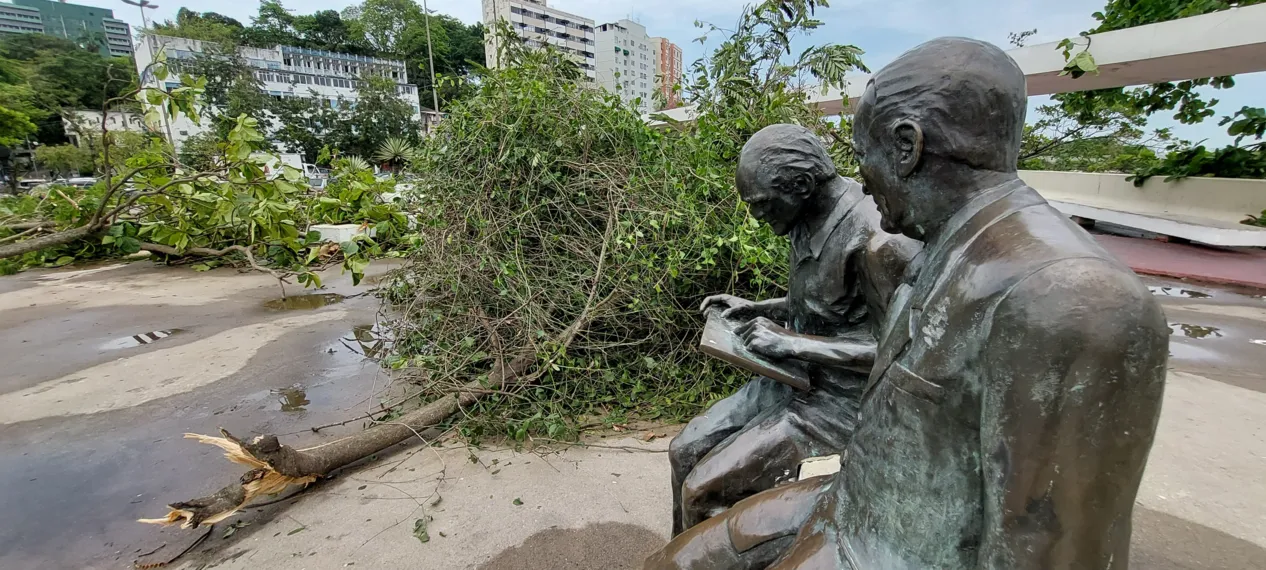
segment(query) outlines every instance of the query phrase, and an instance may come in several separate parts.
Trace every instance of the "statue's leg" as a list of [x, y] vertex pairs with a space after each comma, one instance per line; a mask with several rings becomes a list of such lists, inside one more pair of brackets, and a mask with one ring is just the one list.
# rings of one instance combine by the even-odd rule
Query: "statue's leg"
[[784, 483], [793, 481], [797, 478], [799, 464], [815, 446], [810, 443], [786, 409], [771, 410], [707, 454], [687, 476], [681, 486], [681, 510], [684, 526], [688, 528], [722, 512], [741, 500]]
[[831, 484], [833, 476], [822, 476], [773, 489], [741, 501], [728, 511], [692, 527], [647, 559], [644, 566], [645, 570], [762, 570], [777, 559], [792, 545], [797, 533], [812, 513], [815, 505]]
[[742, 429], [762, 412], [783, 405], [791, 396], [789, 387], [770, 379], [758, 377], [748, 383], [733, 395], [717, 402], [702, 415], [693, 419], [670, 443], [669, 456], [674, 503], [673, 508], [673, 537], [684, 531], [682, 512], [682, 483], [703, 457], [724, 441]]

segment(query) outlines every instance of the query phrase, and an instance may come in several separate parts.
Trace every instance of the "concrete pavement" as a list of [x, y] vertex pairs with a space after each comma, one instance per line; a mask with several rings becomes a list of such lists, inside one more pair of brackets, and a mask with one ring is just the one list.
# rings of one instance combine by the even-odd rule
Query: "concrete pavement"
[[[307, 427], [351, 417], [374, 403], [386, 382], [373, 363], [363, 362], [353, 328], [374, 322], [377, 300], [366, 296], [304, 311], [269, 310], [263, 304], [279, 296], [275, 284], [263, 276], [217, 270], [207, 274], [135, 264], [21, 275], [0, 280], [0, 510], [0, 568], [126, 568], [137, 555], [163, 545], [147, 562], [175, 554], [201, 533], [132, 523], [134, 518], [160, 516], [165, 503], [208, 492], [242, 473], [214, 449], [179, 438], [183, 432], [213, 433], [221, 425], [242, 435], [267, 432], [290, 434], [288, 441], [305, 446], [361, 428], [358, 424], [316, 435]], [[244, 513], [219, 525], [177, 568], [366, 568], [526, 570], [638, 568], [642, 557], [665, 541], [670, 517], [665, 437], [646, 443], [640, 431], [591, 438], [592, 447], [538, 445], [530, 452], [502, 448], [469, 449], [452, 440], [435, 448], [409, 442], [288, 501]], [[1148, 278], [1172, 322], [1171, 373], [1158, 435], [1138, 501], [1132, 568], [1165, 570], [1266, 568], [1266, 354], [1266, 301], [1259, 294]], [[331, 277], [332, 293], [363, 292]], [[235, 520], [250, 523], [225, 536]], [[143, 333], [179, 330], [164, 336]]]
[[[167, 540], [155, 528], [131, 522], [136, 518], [161, 514], [165, 503], [196, 492], [214, 480], [230, 480], [241, 473], [211, 450], [182, 439], [183, 432], [213, 433], [219, 425], [238, 433], [292, 433], [299, 443], [315, 442], [360, 428], [359, 424], [314, 435], [307, 427], [345, 419], [375, 403], [387, 380], [375, 364], [365, 362], [352, 329], [374, 323], [378, 300], [366, 295], [316, 309], [296, 312], [265, 307], [281, 295], [276, 282], [267, 276], [220, 269], [205, 273], [142, 262], [0, 277], [0, 485], [0, 568], [121, 568], [131, 563], [130, 553]], [[367, 291], [334, 271], [327, 275], [333, 294], [355, 295]]]

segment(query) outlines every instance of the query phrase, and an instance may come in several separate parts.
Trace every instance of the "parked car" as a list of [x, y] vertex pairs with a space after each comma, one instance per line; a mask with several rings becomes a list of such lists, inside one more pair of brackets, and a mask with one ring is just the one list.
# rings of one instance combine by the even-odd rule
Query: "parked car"
[[29, 191], [37, 186], [48, 183], [48, 180], [40, 178], [29, 178], [25, 179], [18, 180], [18, 187], [20, 191]]
[[80, 188], [86, 188], [95, 185], [98, 181], [98, 179], [91, 177], [75, 177], [63, 181], [59, 181], [59, 183]]

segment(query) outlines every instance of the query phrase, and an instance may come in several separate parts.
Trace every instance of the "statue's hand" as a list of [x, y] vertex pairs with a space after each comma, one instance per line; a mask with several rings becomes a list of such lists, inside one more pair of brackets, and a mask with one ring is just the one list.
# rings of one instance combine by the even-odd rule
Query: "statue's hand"
[[705, 313], [714, 308], [719, 308], [724, 310], [722, 316], [726, 318], [731, 318], [731, 316], [753, 307], [755, 303], [729, 294], [721, 294], [707, 297], [702, 303], [700, 307], [700, 311]]
[[744, 342], [746, 348], [752, 352], [776, 359], [783, 359], [795, 356], [794, 338], [775, 331], [780, 326], [765, 317], [758, 317], [740, 326], [735, 332]]

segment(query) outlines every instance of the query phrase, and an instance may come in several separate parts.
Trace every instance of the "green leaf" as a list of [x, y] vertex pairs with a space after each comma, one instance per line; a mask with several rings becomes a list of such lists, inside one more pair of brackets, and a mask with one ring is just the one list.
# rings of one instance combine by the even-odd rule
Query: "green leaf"
[[339, 244], [341, 250], [345, 256], [351, 256], [357, 254], [360, 250], [358, 243], [354, 240], [349, 240]]
[[61, 256], [53, 263], [53, 267], [60, 267], [68, 265], [74, 262], [75, 258], [71, 256]]
[[203, 263], [199, 263], [197, 264], [191, 265], [191, 269], [196, 272], [203, 272], [208, 271], [212, 268], [210, 265]]
[[115, 244], [123, 254], [131, 254], [139, 252], [141, 248], [141, 242], [136, 238], [127, 236], [116, 238]]
[[513, 505], [517, 506], [521, 506], [525, 503], [522, 502], [520, 498], [515, 498], [512, 502]]
[[413, 534], [420, 542], [425, 543], [430, 542], [430, 537], [427, 528], [429, 517], [415, 519]]

